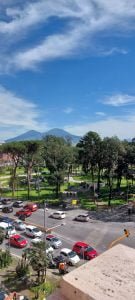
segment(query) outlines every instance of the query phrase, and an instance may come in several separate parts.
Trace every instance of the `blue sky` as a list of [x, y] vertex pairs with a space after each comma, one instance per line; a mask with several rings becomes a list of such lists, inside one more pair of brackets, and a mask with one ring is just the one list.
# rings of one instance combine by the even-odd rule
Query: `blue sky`
[[34, 0], [0, 0], [0, 140], [13, 137], [32, 129], [43, 132], [53, 128], [61, 128], [77, 135], [83, 135], [90, 130], [98, 132], [102, 137], [116, 135], [121, 139], [135, 137], [135, 131], [135, 17], [135, 1], [129, 0]]

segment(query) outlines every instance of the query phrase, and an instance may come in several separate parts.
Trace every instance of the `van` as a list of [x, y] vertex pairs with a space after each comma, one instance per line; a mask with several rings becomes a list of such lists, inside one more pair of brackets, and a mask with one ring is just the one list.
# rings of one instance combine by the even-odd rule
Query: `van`
[[2, 230], [3, 231], [6, 238], [8, 238], [12, 235], [16, 234], [16, 231], [14, 226], [10, 224], [4, 222], [0, 222], [0, 230]]

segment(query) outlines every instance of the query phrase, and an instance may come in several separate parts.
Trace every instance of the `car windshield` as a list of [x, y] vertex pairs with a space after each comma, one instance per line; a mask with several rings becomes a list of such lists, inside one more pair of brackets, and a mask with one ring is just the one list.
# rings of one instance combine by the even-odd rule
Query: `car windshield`
[[20, 226], [24, 225], [23, 222], [19, 221], [15, 223]]
[[76, 254], [74, 251], [73, 251], [72, 251], [68, 253], [68, 255], [71, 259], [72, 258], [77, 255]]
[[58, 242], [60, 240], [57, 238], [52, 238], [53, 243], [54, 242]]
[[37, 228], [33, 228], [34, 233], [35, 232], [39, 232], [39, 229]]
[[24, 241], [24, 238], [20, 236], [20, 237], [17, 238], [18, 243], [19, 242]]
[[7, 230], [14, 230], [14, 227], [12, 226], [8, 226]]
[[85, 248], [85, 251], [90, 252], [94, 250], [92, 247], [89, 246]]

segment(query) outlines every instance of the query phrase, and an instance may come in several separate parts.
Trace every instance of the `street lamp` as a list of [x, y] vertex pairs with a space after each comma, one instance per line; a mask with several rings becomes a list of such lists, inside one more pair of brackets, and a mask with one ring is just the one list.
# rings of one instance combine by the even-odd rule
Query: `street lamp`
[[45, 255], [45, 265], [44, 274], [45, 278], [44, 282], [46, 283], [46, 275], [47, 271], [46, 260], [46, 202], [44, 199], [44, 241]]

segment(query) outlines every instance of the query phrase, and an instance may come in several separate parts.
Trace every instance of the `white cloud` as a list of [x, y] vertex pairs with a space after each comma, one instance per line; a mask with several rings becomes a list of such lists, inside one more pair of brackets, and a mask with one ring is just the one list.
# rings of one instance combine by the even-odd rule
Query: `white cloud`
[[[32, 47], [28, 46], [23, 49], [16, 44], [16, 53], [11, 49], [7, 49], [4, 53], [4, 60], [1, 52], [1, 70], [3, 71], [8, 68], [27, 69], [36, 67], [40, 62], [44, 61], [68, 56], [77, 52], [83, 47], [92, 46], [93, 35], [97, 37], [100, 32], [100, 38], [103, 31], [106, 32], [106, 36], [110, 34], [110, 29], [113, 34], [122, 32], [122, 35], [127, 34], [135, 29], [135, 2], [127, 0], [92, 0], [94, 1], [86, 0], [56, 0], [58, 1], [50, 0], [40, 0], [36, 1], [30, 0], [29, 1], [25, 1], [20, 5], [21, 1], [16, 1], [13, 7], [13, 1], [9, 1], [6, 6], [0, 5], [4, 7], [5, 17], [3, 21], [0, 21], [0, 34], [4, 40], [5, 37], [7, 44], [7, 34], [8, 36], [8, 44], [17, 42], [18, 35], [20, 39], [25, 35], [29, 36], [31, 28], [33, 31], [40, 24], [45, 25], [47, 21], [51, 21], [53, 16], [54, 17], [65, 20], [65, 24], [61, 31], [43, 38], [42, 40], [36, 40], [37, 35], [33, 35], [35, 42]], [[117, 53], [126, 54], [127, 50], [118, 48], [116, 45], [109, 50], [101, 51], [101, 55], [110, 55]], [[9, 51], [12, 54], [9, 56]]]
[[42, 130], [42, 129], [46, 130], [47, 126], [47, 124], [41, 122], [40, 125], [38, 119], [40, 115], [40, 112], [35, 104], [28, 100], [24, 99], [5, 89], [4, 87], [0, 86], [0, 119], [1, 135], [6, 135], [6, 132], [10, 132], [12, 131], [20, 133], [22, 133], [26, 130], [34, 129], [37, 130]]
[[71, 55], [74, 48], [75, 49], [76, 48], [78, 41], [80, 38], [80, 31], [76, 31], [76, 29], [70, 32], [67, 32], [67, 34], [60, 34], [49, 37], [46, 38], [41, 44], [36, 47], [23, 52], [17, 53], [12, 57], [12, 61], [9, 61], [9, 66], [15, 65], [16, 69], [28, 69], [35, 68], [37, 64], [38, 63], [44, 61], [52, 60], [56, 58], [60, 58]]
[[99, 111], [99, 112], [94, 113], [99, 116], [103, 116], [107, 115], [103, 112]]
[[75, 110], [71, 107], [68, 107], [64, 109], [63, 112], [67, 114], [69, 114], [73, 112]]
[[125, 55], [128, 54], [128, 51], [125, 49], [114, 47], [108, 50], [103, 50], [99, 51], [100, 53], [99, 54], [103, 56], [110, 56], [116, 54], [121, 54]]
[[121, 139], [129, 138], [133, 138], [135, 135], [135, 115], [127, 115], [125, 119], [121, 119], [117, 117], [111, 117], [95, 122], [89, 122], [84, 124], [73, 125], [65, 126], [64, 129], [73, 134], [75, 134], [81, 136], [85, 135], [88, 131], [94, 131], [99, 133], [102, 137], [106, 137], [106, 136], [110, 137], [115, 135], [119, 137]]
[[135, 104], [135, 97], [134, 95], [122, 94], [118, 94], [116, 95], [105, 97], [105, 99], [101, 102], [104, 104], [108, 105], [115, 106], [115, 107], [128, 105]]

